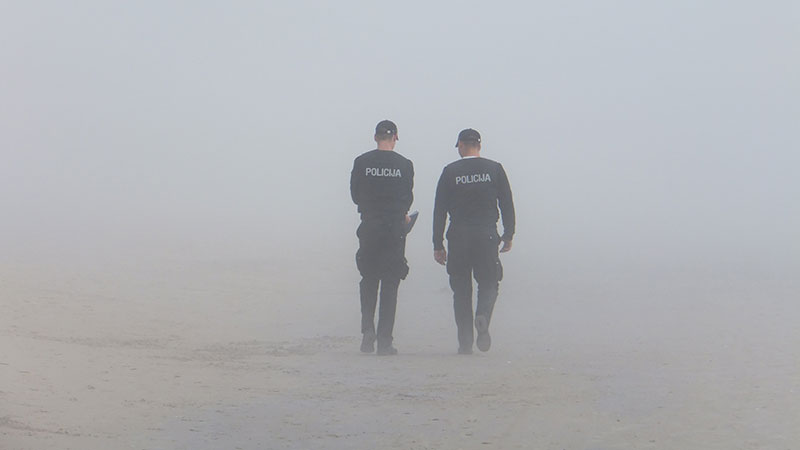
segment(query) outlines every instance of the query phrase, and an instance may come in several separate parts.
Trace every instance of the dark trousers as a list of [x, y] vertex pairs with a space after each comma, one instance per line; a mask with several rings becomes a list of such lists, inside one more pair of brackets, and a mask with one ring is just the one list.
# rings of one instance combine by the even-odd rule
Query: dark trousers
[[502, 279], [502, 266], [499, 259], [498, 250], [500, 240], [496, 230], [465, 229], [459, 230], [450, 229], [448, 233], [448, 247], [447, 270], [453, 294], [455, 319], [458, 331], [458, 341], [461, 348], [472, 348], [474, 339], [472, 299], [473, 287], [472, 281], [473, 275], [478, 284], [477, 303], [474, 315], [483, 315], [490, 321], [498, 293], [499, 283]]
[[359, 249], [356, 255], [357, 266], [362, 276], [360, 284], [360, 294], [362, 318], [361, 325], [362, 333], [375, 331], [374, 323], [379, 293], [380, 291], [380, 302], [377, 332], [377, 343], [379, 348], [389, 347], [392, 343], [392, 334], [395, 318], [398, 288], [401, 279], [405, 279], [409, 269], [405, 257], [405, 236], [403, 226], [404, 215], [362, 215], [362, 222], [358, 229]]
[[362, 333], [376, 332], [374, 320], [378, 299], [379, 283], [380, 285], [380, 307], [378, 316], [377, 337], [378, 347], [389, 347], [393, 340], [392, 334], [395, 318], [397, 299], [397, 295], [400, 279], [382, 280], [371, 278], [361, 278], [360, 287], [361, 311], [362, 315], [361, 328]]

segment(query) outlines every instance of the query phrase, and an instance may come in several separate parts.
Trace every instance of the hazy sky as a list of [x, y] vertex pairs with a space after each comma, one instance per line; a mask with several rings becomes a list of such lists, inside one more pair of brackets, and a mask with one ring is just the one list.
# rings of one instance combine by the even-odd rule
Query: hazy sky
[[354, 251], [357, 217], [347, 189], [353, 157], [375, 147], [371, 137], [377, 121], [388, 118], [398, 123], [400, 140], [397, 150], [416, 162], [416, 208], [424, 212], [411, 245], [429, 250], [433, 188], [443, 165], [458, 157], [452, 145], [460, 128], [475, 127], [484, 135], [483, 155], [505, 164], [518, 207], [517, 251], [545, 258], [569, 258], [589, 254], [613, 254], [622, 258], [701, 255], [796, 261], [800, 248], [800, 81], [800, 4], [794, 1], [689, 1], [439, 2], [107, 2], [0, 2], [0, 206], [3, 210], [0, 242], [5, 248], [68, 246], [93, 241], [144, 241], [171, 237], [224, 243], [236, 239], [316, 247], [330, 241]]

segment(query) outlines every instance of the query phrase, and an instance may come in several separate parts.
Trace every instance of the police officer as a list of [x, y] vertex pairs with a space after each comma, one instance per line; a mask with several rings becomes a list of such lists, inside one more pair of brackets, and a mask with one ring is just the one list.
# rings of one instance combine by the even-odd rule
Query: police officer
[[[491, 345], [491, 338], [488, 329], [503, 273], [498, 253], [501, 240], [503, 245], [499, 252], [510, 251], [515, 230], [515, 213], [510, 185], [502, 164], [480, 157], [481, 137], [477, 130], [465, 129], [459, 133], [456, 145], [461, 158], [445, 167], [438, 182], [435, 200], [433, 223], [434, 258], [439, 264], [446, 265], [453, 294], [455, 319], [457, 324], [459, 345], [458, 354], [472, 354], [473, 340], [472, 277], [478, 282], [478, 290], [474, 324], [478, 334], [476, 344], [480, 351], [488, 351]], [[448, 251], [443, 246], [443, 235], [448, 214], [451, 220], [447, 233]], [[502, 237], [497, 233], [498, 207], [501, 212], [504, 231]]]
[[[375, 351], [375, 342], [377, 338], [377, 354], [382, 355], [392, 355], [398, 352], [392, 345], [398, 287], [401, 279], [405, 279], [409, 269], [405, 257], [405, 226], [410, 220], [407, 214], [413, 201], [413, 183], [414, 169], [411, 161], [394, 151], [398, 136], [396, 125], [387, 119], [377, 123], [375, 134], [377, 149], [365, 153], [356, 158], [352, 169], [350, 186], [352, 199], [361, 215], [361, 223], [357, 231], [359, 246], [356, 256], [356, 263], [362, 277], [360, 284], [360, 294], [362, 318], [361, 327], [362, 335], [361, 351], [367, 353]], [[380, 306], [377, 330], [373, 324], [380, 286]]]

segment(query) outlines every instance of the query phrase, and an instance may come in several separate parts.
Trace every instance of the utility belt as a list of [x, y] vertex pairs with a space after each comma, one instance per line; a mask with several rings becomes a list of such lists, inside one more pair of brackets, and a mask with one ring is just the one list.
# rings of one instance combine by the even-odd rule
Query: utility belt
[[375, 220], [379, 221], [390, 222], [397, 220], [404, 220], [406, 214], [401, 212], [375, 211], [369, 212], [361, 212], [361, 221], [371, 221]]
[[379, 240], [396, 238], [401, 239], [404, 235], [404, 220], [405, 214], [396, 212], [368, 212], [361, 214], [361, 223], [357, 230], [357, 236], [361, 239], [379, 239]]
[[461, 239], [480, 239], [487, 238], [491, 240], [499, 240], [500, 236], [497, 230], [497, 223], [481, 224], [457, 222], [451, 222], [448, 228], [446, 236], [449, 241]]

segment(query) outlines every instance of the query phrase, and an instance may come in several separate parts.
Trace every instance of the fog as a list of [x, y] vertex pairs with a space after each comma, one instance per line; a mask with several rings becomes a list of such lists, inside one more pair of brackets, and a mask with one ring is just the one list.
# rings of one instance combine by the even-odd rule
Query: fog
[[[235, 341], [281, 342], [331, 336], [335, 353], [352, 357], [358, 332], [357, 274], [354, 262], [358, 216], [347, 191], [353, 158], [376, 147], [372, 135], [377, 121], [391, 118], [399, 127], [397, 151], [415, 162], [415, 203], [421, 217], [408, 241], [409, 277], [401, 286], [395, 337], [401, 351], [423, 358], [392, 362], [393, 372], [454, 369], [425, 359], [426, 351], [445, 354], [456, 343], [446, 275], [433, 260], [430, 229], [434, 187], [443, 166], [459, 157], [453, 146], [459, 130], [472, 126], [483, 134], [483, 156], [504, 163], [515, 196], [517, 228], [513, 251], [502, 258], [507, 271], [498, 303], [499, 359], [520, 359], [535, 373], [548, 364], [575, 380], [629, 372], [627, 354], [688, 354], [676, 364], [684, 373], [703, 372], [700, 353], [733, 345], [716, 370], [748, 373], [747, 355], [759, 354], [774, 373], [751, 375], [761, 384], [788, 383], [793, 387], [774, 398], [797, 399], [797, 274], [800, 269], [800, 141], [797, 130], [800, 120], [800, 7], [793, 1], [679, 1], [665, 2], [342, 2], [6, 2], [0, 5], [0, 278], [7, 317], [0, 330], [8, 339], [0, 359], [15, 374], [27, 335], [61, 339], [165, 339], [165, 348]], [[774, 407], [776, 422], [741, 419], [743, 430], [730, 441], [708, 441], [703, 433], [660, 446], [611, 436], [603, 445], [633, 448], [742, 448], [799, 443], [800, 436], [783, 426], [799, 416], [796, 406]], [[58, 414], [34, 416], [23, 399], [24, 381], [0, 392], [10, 406], [0, 410], [0, 431], [21, 449], [42, 445], [15, 432], [59, 430]], [[80, 310], [55, 313], [41, 298], [60, 305], [91, 297], [100, 329], [84, 323]], [[119, 429], [93, 442], [91, 426], [76, 424], [85, 449], [127, 442]], [[337, 442], [296, 432], [283, 448], [337, 448]], [[553, 431], [541, 448], [590, 445], [570, 432]], [[333, 360], [313, 360], [291, 368], [322, 367], [320, 377], [341, 380]], [[477, 447], [435, 433], [420, 441], [440, 448]], [[189, 439], [162, 423], [160, 432], [192, 448], [215, 448]], [[283, 384], [281, 406], [317, 409], [320, 403], [301, 403]], [[504, 445], [529, 441], [523, 430], [506, 430]], [[561, 431], [559, 418], [584, 412], [560, 409], [546, 428]], [[249, 398], [246, 417], [270, 418]], [[236, 403], [225, 391], [201, 400]], [[610, 384], [630, 394], [631, 382], [623, 377]], [[274, 434], [259, 435], [253, 424], [254, 442], [273, 442]], [[308, 425], [309, 433], [332, 428], [327, 424]], [[272, 407], [269, 413], [282, 418], [289, 410]], [[410, 449], [401, 435], [391, 445]], [[110, 307], [102, 298], [128, 299]], [[510, 376], [501, 367], [489, 377]], [[625, 396], [626, 409], [640, 400]], [[203, 330], [213, 316], [215, 331]], [[400, 421], [400, 429], [420, 424]], [[370, 367], [368, 359], [350, 363]]]

